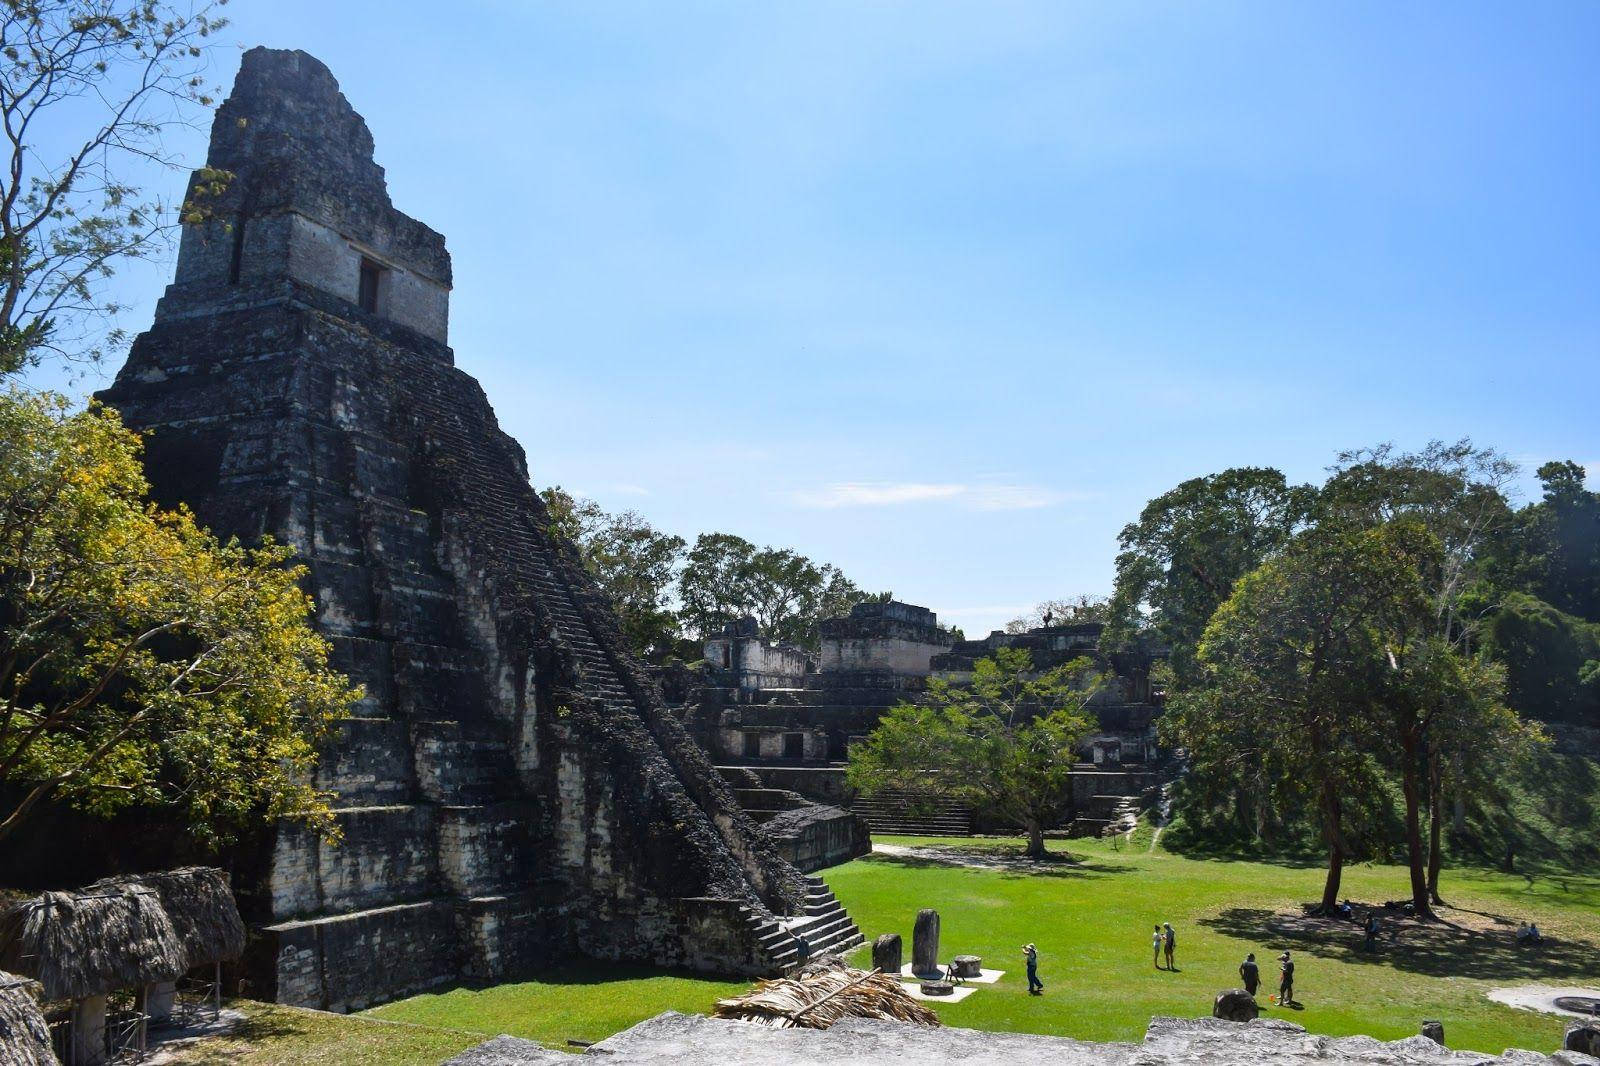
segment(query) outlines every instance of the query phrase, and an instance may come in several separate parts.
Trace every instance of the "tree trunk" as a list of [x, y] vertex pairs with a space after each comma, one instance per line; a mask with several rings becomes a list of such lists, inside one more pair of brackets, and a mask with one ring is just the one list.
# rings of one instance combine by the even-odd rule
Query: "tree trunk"
[[1028, 836], [1028, 842], [1026, 854], [1029, 858], [1041, 859], [1047, 856], [1043, 835], [1043, 825], [1041, 820], [1036, 818], [1027, 818], [1026, 825]]
[[1402, 781], [1405, 804], [1405, 822], [1412, 900], [1416, 915], [1420, 917], [1431, 913], [1427, 886], [1426, 861], [1422, 844], [1420, 824], [1420, 756], [1417, 739], [1413, 733], [1408, 732], [1402, 741]]
[[1427, 876], [1427, 886], [1430, 905], [1444, 905], [1438, 890], [1439, 877], [1442, 867], [1442, 826], [1444, 818], [1443, 801], [1443, 772], [1440, 758], [1435, 751], [1429, 758], [1429, 797], [1430, 831]]
[[1323, 784], [1322, 804], [1324, 813], [1324, 827], [1329, 847], [1329, 864], [1322, 899], [1318, 910], [1319, 914], [1331, 914], [1337, 906], [1345, 854], [1342, 829], [1342, 808], [1335, 784], [1330, 777], [1325, 777]]

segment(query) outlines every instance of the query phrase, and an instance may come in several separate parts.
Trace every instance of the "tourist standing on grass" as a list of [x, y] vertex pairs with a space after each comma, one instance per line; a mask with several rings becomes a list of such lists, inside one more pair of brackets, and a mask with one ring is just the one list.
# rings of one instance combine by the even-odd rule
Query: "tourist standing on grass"
[[1260, 979], [1259, 968], [1253, 953], [1248, 953], [1246, 960], [1239, 966], [1239, 972], [1246, 990], [1251, 997], [1255, 998]]
[[1164, 941], [1164, 948], [1166, 967], [1169, 971], [1175, 971], [1175, 955], [1176, 937], [1175, 932], [1169, 923], [1163, 923]]
[[1036, 995], [1042, 993], [1044, 987], [1037, 974], [1038, 954], [1034, 943], [1028, 943], [1024, 948], [1029, 994]]
[[1278, 1002], [1280, 1006], [1289, 1006], [1293, 1003], [1294, 963], [1289, 952], [1287, 951], [1279, 956], [1280, 966], [1280, 986], [1278, 996]]
[[1158, 970], [1162, 968], [1161, 963], [1161, 957], [1164, 941], [1161, 925], [1155, 924], [1152, 940], [1153, 952], [1153, 961], [1155, 966]]

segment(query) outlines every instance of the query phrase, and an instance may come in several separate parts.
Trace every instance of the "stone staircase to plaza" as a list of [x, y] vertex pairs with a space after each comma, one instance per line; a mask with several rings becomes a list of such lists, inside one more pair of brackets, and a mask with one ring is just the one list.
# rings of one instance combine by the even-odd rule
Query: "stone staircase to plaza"
[[803, 914], [774, 920], [764, 919], [748, 908], [740, 908], [758, 943], [763, 947], [776, 968], [784, 972], [794, 969], [809, 958], [826, 954], [842, 955], [865, 942], [864, 936], [821, 877], [807, 876], [807, 893]]
[[972, 834], [972, 812], [970, 808], [949, 798], [904, 790], [885, 790], [871, 797], [858, 796], [850, 803], [850, 809], [868, 822], [873, 833], [924, 836], [967, 836]]

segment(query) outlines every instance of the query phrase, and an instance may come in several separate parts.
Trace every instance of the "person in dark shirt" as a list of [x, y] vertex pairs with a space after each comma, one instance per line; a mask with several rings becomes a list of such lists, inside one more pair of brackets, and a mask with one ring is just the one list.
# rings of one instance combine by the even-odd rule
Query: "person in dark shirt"
[[1253, 953], [1249, 953], [1245, 961], [1240, 965], [1239, 972], [1246, 990], [1253, 999], [1256, 995], [1260, 978], [1258, 965]]
[[1278, 995], [1278, 1002], [1280, 1006], [1288, 1006], [1293, 1004], [1294, 963], [1288, 951], [1279, 956], [1280, 966], [1280, 987]]
[[1375, 951], [1377, 947], [1377, 938], [1381, 929], [1381, 921], [1375, 911], [1369, 911], [1365, 922], [1365, 939], [1364, 948], [1368, 951]]
[[1175, 969], [1175, 957], [1176, 937], [1175, 932], [1169, 923], [1163, 923], [1164, 949], [1166, 968], [1170, 971]]
[[1029, 990], [1029, 994], [1040, 994], [1045, 988], [1037, 976], [1038, 954], [1034, 943], [1025, 944], [1024, 950]]

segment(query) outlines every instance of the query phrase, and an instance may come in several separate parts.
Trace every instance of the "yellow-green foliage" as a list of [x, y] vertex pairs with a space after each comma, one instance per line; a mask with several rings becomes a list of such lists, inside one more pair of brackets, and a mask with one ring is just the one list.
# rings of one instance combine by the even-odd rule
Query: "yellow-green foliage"
[[123, 427], [115, 412], [97, 406], [74, 413], [63, 397], [14, 390], [0, 394], [0, 780], [13, 788], [0, 814], [2, 837], [42, 802], [55, 799], [103, 816], [134, 804], [165, 806], [184, 818], [200, 838], [227, 837], [252, 817], [294, 815], [329, 825], [327, 805], [308, 783], [317, 738], [358, 694], [327, 666], [328, 645], [308, 626], [313, 604], [299, 586], [303, 568], [288, 565], [291, 550], [269, 543], [253, 548], [218, 541], [185, 511], [165, 512], [148, 503], [138, 438]]

